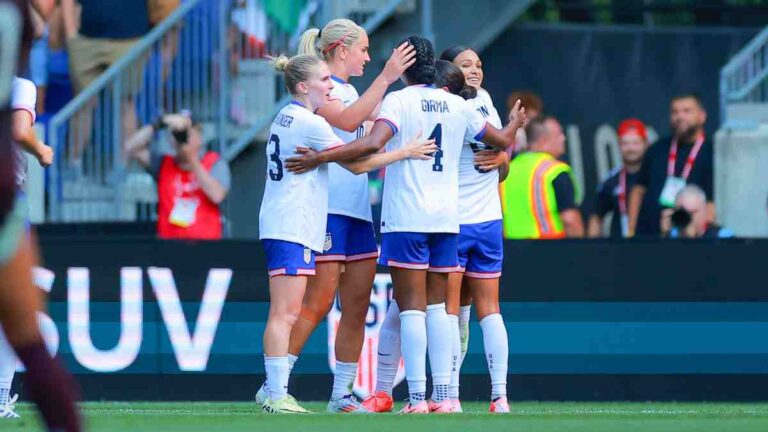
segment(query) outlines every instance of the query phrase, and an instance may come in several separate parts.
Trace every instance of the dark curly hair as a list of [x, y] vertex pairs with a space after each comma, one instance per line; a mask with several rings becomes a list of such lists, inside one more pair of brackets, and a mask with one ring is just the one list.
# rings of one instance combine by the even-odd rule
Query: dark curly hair
[[436, 75], [434, 49], [432, 44], [429, 40], [419, 36], [414, 35], [407, 38], [403, 42], [407, 42], [413, 46], [415, 50], [415, 63], [408, 68], [404, 73], [410, 84], [434, 84]]
[[435, 85], [438, 87], [446, 87], [450, 93], [460, 96], [465, 99], [474, 99], [477, 95], [477, 90], [470, 86], [466, 85], [464, 74], [458, 67], [449, 61], [445, 60], [437, 60], [435, 64], [437, 75], [436, 74]]
[[440, 56], [440, 60], [447, 60], [445, 61], [453, 62], [458, 55], [463, 52], [471, 48], [461, 45], [456, 45], [446, 49], [442, 52]]

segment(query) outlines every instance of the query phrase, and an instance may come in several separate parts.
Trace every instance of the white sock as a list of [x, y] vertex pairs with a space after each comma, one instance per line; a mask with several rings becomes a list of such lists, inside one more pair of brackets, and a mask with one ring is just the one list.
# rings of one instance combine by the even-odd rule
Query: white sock
[[0, 330], [0, 406], [6, 402], [7, 402], [15, 373], [17, 362], [17, 358], [15, 352], [10, 345], [1, 329]]
[[380, 328], [377, 357], [377, 375], [376, 392], [381, 391], [391, 395], [394, 382], [401, 357], [401, 345], [400, 328], [401, 324], [399, 314], [400, 312], [396, 302], [393, 301], [388, 308], [386, 316]]
[[492, 386], [491, 396], [493, 400], [499, 397], [506, 396], [507, 375], [508, 367], [508, 342], [507, 333], [504, 322], [501, 315], [497, 313], [486, 316], [480, 323], [483, 335], [484, 345]]
[[470, 317], [471, 305], [464, 306], [460, 306], [459, 319], [459, 327], [461, 342], [461, 356], [460, 365], [462, 364], [465, 357], [467, 353], [469, 337], [469, 325]]
[[450, 399], [459, 400], [459, 384], [461, 352], [461, 346], [459, 324], [459, 317], [456, 315], [448, 315], [450, 322], [450, 327], [452, 342], [452, 364], [449, 394]]
[[264, 359], [265, 369], [267, 377], [267, 389], [269, 393], [269, 398], [274, 401], [282, 398], [287, 395], [288, 384], [288, 380], [290, 372], [289, 360], [287, 356], [275, 357], [269, 357], [265, 356]]
[[429, 358], [432, 374], [433, 390], [432, 399], [436, 402], [440, 402], [448, 398], [448, 394], [451, 377], [452, 361], [452, 334], [449, 330], [451, 325], [445, 307], [445, 303], [427, 305], [426, 316], [427, 337]]
[[[293, 355], [289, 353], [288, 355], [289, 369], [289, 376], [293, 369], [295, 364], [298, 359], [298, 356]], [[264, 380], [263, 387], [266, 389], [270, 388], [269, 387], [268, 382], [268, 378]]]
[[426, 365], [427, 343], [426, 313], [418, 310], [408, 310], [400, 313], [401, 329], [401, 347], [402, 353], [405, 363], [405, 369], [409, 392], [412, 402], [424, 400], [426, 391]]
[[353, 383], [357, 373], [357, 363], [349, 363], [337, 361], [335, 369], [333, 389], [332, 391], [331, 400], [335, 400], [343, 397], [352, 394]]

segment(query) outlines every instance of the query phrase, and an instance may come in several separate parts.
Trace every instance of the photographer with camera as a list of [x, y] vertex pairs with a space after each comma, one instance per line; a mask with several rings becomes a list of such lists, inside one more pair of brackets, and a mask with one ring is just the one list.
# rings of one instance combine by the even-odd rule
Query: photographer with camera
[[[222, 222], [220, 206], [226, 197], [230, 187], [230, 171], [228, 165], [216, 152], [203, 150], [202, 124], [194, 119], [187, 111], [176, 114], [162, 115], [155, 123], [144, 126], [130, 138], [126, 144], [127, 155], [139, 162], [154, 178], [158, 186], [158, 237], [166, 239], [206, 239], [213, 240], [222, 238]], [[175, 151], [174, 155], [163, 154], [154, 146], [149, 145], [155, 137], [157, 132], [168, 127], [171, 142]]]
[[689, 185], [684, 188], [676, 195], [674, 208], [664, 209], [661, 215], [661, 228], [663, 236], [670, 238], [731, 238], [735, 235], [728, 229], [708, 222], [706, 206], [707, 202], [705, 191], [695, 185]]

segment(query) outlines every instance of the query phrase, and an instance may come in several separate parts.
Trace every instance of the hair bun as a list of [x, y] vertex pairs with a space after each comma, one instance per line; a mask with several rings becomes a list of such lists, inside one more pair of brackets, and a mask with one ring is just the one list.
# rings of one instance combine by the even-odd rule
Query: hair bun
[[276, 71], [282, 72], [286, 70], [290, 62], [290, 60], [287, 56], [281, 55], [276, 58], [272, 59], [273, 66]]

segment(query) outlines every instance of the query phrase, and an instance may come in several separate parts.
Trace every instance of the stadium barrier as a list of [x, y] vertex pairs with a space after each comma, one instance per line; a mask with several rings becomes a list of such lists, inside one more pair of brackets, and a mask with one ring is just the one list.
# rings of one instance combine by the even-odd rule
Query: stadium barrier
[[[510, 341], [510, 397], [514, 399], [609, 400], [699, 400], [766, 399], [768, 391], [768, 355], [768, 292], [766, 288], [768, 241], [751, 240], [667, 242], [637, 240], [630, 242], [586, 241], [540, 242], [506, 242], [501, 298]], [[154, 240], [50, 237], [42, 236], [45, 275], [40, 287], [49, 292], [49, 311], [42, 320], [48, 341], [82, 383], [86, 400], [250, 400], [263, 377], [262, 334], [269, 306], [264, 254], [258, 241], [168, 242]], [[300, 399], [324, 399], [330, 389], [328, 332], [333, 326], [333, 316], [310, 339], [293, 373], [291, 390]], [[381, 267], [372, 294], [367, 345], [356, 386], [362, 393], [375, 381], [375, 330], [383, 318], [391, 285], [386, 269]], [[469, 352], [461, 372], [464, 399], [486, 399], [488, 381], [479, 326], [473, 316]]]

